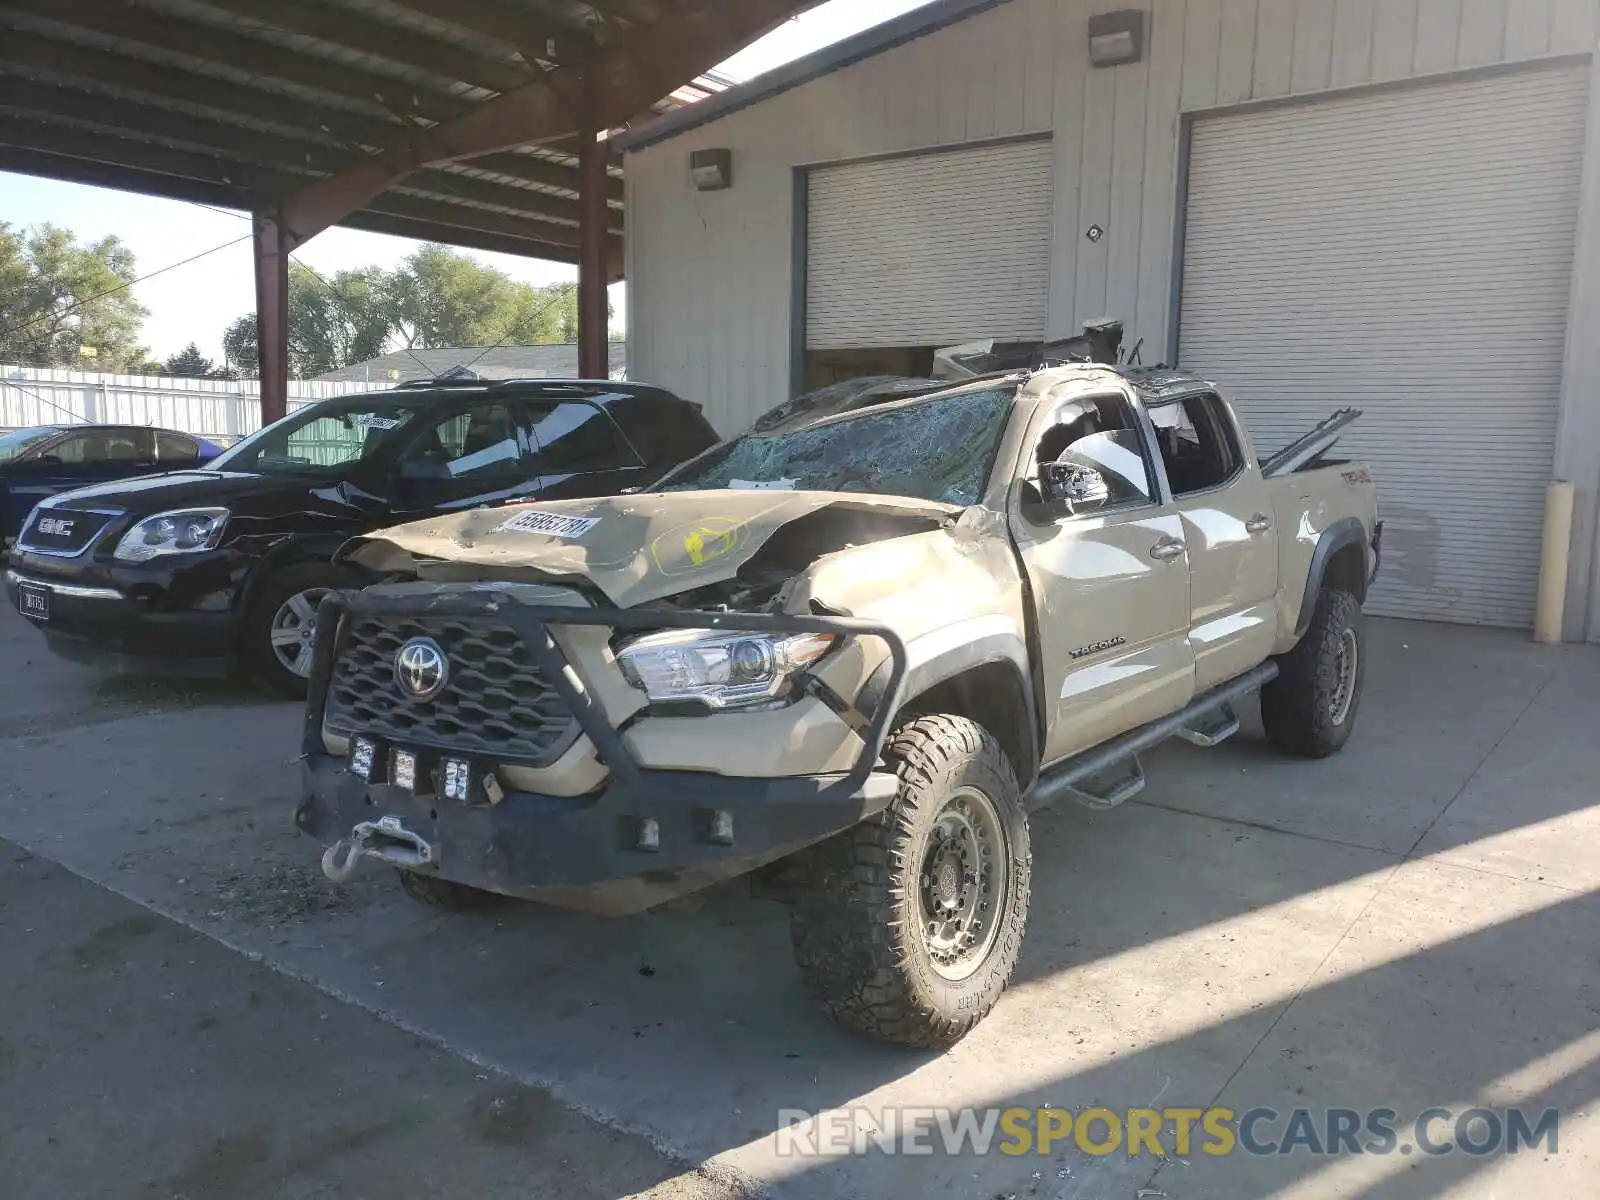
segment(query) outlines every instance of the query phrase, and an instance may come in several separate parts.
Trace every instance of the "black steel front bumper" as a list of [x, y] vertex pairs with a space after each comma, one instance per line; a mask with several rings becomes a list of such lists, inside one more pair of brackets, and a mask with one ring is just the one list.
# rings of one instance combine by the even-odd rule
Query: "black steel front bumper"
[[[580, 608], [531, 604], [502, 592], [472, 591], [422, 598], [359, 592], [332, 593], [321, 606], [302, 745], [304, 796], [295, 817], [299, 829], [326, 842], [348, 836], [357, 824], [393, 817], [431, 848], [435, 860], [424, 869], [469, 886], [610, 915], [621, 915], [756, 869], [838, 832], [887, 807], [896, 789], [893, 775], [875, 768], [903, 687], [908, 658], [902, 639], [885, 625], [849, 618], [650, 609]], [[346, 760], [327, 753], [323, 738], [326, 695], [340, 643], [351, 615], [454, 619], [493, 618], [514, 630], [576, 718], [610, 773], [598, 792], [577, 798], [508, 791], [499, 803], [466, 804], [362, 779], [347, 770]], [[548, 631], [550, 625], [597, 625], [632, 631], [684, 628], [776, 633], [819, 632], [880, 639], [890, 651], [891, 673], [887, 696], [862, 731], [863, 749], [849, 773], [836, 775], [752, 779], [641, 767], [596, 702], [579, 666], [565, 657]], [[737, 713], [703, 718], [726, 725], [737, 737]], [[423, 763], [441, 752], [421, 748]]]

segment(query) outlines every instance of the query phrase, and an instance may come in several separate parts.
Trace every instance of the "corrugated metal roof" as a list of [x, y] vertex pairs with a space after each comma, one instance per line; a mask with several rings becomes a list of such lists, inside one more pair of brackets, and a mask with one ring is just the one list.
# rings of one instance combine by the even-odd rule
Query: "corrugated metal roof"
[[[315, 179], [343, 177], [381, 151], [403, 157], [431, 131], [563, 71], [555, 103], [571, 113], [578, 65], [596, 63], [607, 122], [623, 111], [663, 112], [718, 91], [722, 80], [704, 76], [654, 100], [635, 94], [638, 78], [650, 78], [650, 48], [690, 46], [701, 65], [722, 59], [753, 33], [755, 20], [807, 7], [811, 0], [390, 0], [6, 0], [0, 4], [0, 168], [254, 211], [273, 208]], [[549, 128], [547, 116], [539, 137], [443, 165], [416, 166], [343, 219], [345, 225], [575, 262], [580, 189], [573, 134]], [[608, 204], [615, 213], [623, 204], [620, 163], [609, 168]], [[490, 125], [517, 132], [517, 105], [500, 104]], [[655, 37], [653, 24], [672, 25], [674, 37]], [[526, 110], [531, 115], [553, 111], [549, 99]]]

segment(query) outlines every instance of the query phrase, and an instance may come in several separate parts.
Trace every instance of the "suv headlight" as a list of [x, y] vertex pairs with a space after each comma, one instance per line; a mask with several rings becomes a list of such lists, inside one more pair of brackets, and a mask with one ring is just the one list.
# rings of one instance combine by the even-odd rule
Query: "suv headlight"
[[230, 513], [227, 508], [198, 508], [160, 513], [140, 520], [119, 541], [114, 553], [115, 558], [122, 561], [141, 562], [162, 555], [212, 549], [219, 543]]
[[771, 635], [690, 630], [672, 630], [644, 636], [621, 647], [616, 660], [627, 682], [645, 692], [652, 702], [698, 701], [717, 709], [756, 705], [785, 697], [790, 691], [793, 675], [822, 658], [838, 639], [830, 634]]

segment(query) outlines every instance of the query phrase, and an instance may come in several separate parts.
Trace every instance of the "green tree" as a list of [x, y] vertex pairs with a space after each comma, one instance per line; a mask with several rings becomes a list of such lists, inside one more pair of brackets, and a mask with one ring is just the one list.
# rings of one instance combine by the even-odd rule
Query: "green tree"
[[576, 288], [565, 284], [536, 287], [514, 281], [502, 272], [438, 244], [426, 244], [407, 257], [391, 278], [391, 292], [396, 328], [401, 344], [410, 348], [430, 347], [546, 344], [576, 340]]
[[[289, 355], [291, 375], [301, 379], [315, 376], [383, 354], [395, 326], [389, 276], [378, 266], [344, 271], [327, 280], [301, 264], [291, 263], [289, 273]], [[253, 313], [240, 316], [223, 333], [223, 350], [228, 365], [245, 375], [255, 375], [258, 366], [256, 317]]]
[[[439, 244], [424, 244], [391, 272], [375, 266], [341, 272], [327, 279], [301, 264], [291, 263], [289, 277], [289, 353], [291, 374], [304, 379], [371, 359], [394, 347], [425, 348], [547, 344], [577, 340], [576, 286], [567, 283], [538, 287], [512, 280], [507, 274]], [[227, 363], [248, 375], [257, 370], [256, 316], [246, 313], [226, 329], [223, 342]]]
[[[0, 361], [43, 366], [78, 366], [86, 362], [101, 370], [124, 370], [144, 361], [147, 352], [137, 343], [146, 311], [133, 297], [130, 286], [136, 279], [134, 255], [118, 238], [110, 237], [83, 245], [68, 231], [47, 223], [24, 230], [0, 222]], [[92, 360], [79, 353], [85, 346], [93, 349]]]
[[203, 378], [214, 376], [217, 366], [202, 354], [196, 343], [191, 342], [181, 351], [168, 357], [162, 364], [162, 373], [168, 375]]

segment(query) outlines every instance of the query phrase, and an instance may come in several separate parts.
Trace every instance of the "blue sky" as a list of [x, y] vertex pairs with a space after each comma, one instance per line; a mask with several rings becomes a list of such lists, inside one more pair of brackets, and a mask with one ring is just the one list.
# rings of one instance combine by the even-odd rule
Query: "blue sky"
[[[179, 202], [0, 172], [0, 221], [25, 227], [49, 221], [73, 231], [80, 239], [93, 240], [115, 233], [134, 250], [141, 275], [250, 232], [242, 217]], [[209, 357], [221, 359], [221, 333], [228, 323], [253, 307], [253, 282], [249, 239], [136, 286], [136, 295], [150, 312], [142, 338], [154, 357], [164, 358], [194, 340]], [[737, 79], [750, 77], [922, 5], [928, 0], [828, 0], [730, 59], [720, 70]], [[371, 263], [393, 266], [417, 244], [401, 238], [334, 228], [309, 241], [297, 256], [323, 274]], [[472, 256], [534, 284], [574, 279], [576, 270], [565, 265], [471, 250]], [[620, 320], [625, 309], [625, 283], [613, 288], [613, 304]]]

